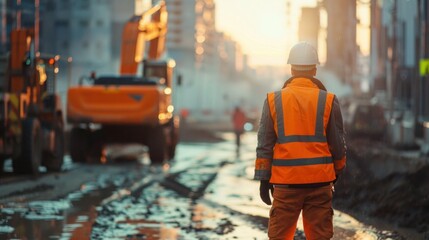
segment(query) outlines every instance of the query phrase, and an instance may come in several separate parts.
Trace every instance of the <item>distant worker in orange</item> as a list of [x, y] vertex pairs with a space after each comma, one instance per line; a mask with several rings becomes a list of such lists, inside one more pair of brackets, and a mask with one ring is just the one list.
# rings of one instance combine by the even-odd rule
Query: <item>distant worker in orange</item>
[[333, 235], [333, 214], [332, 203], [333, 185], [346, 165], [346, 148], [344, 136], [342, 117], [338, 100], [334, 94], [328, 92], [322, 83], [314, 77], [317, 71], [316, 66], [319, 62], [317, 52], [311, 45], [305, 42], [300, 42], [293, 47], [290, 52], [288, 62], [291, 66], [292, 77], [286, 81], [282, 89], [268, 94], [264, 104], [258, 133], [257, 158], [255, 164], [255, 179], [260, 181], [260, 197], [267, 205], [271, 205], [270, 191], [273, 198], [273, 204], [271, 208], [268, 230], [269, 239], [294, 239], [298, 217], [302, 211], [304, 230], [307, 240], [318, 240], [331, 239]]
[[185, 108], [182, 108], [180, 112], [180, 114], [181, 120], [180, 118], [181, 124], [181, 128], [182, 126], [185, 130], [187, 126], [187, 120], [190, 114], [189, 109]]
[[237, 106], [234, 111], [232, 117], [233, 122], [234, 132], [236, 136], [236, 141], [237, 151], [238, 151], [241, 144], [241, 139], [240, 141], [241, 136], [244, 132], [244, 126], [246, 122], [246, 117], [245, 113], [241, 110], [241, 108]]

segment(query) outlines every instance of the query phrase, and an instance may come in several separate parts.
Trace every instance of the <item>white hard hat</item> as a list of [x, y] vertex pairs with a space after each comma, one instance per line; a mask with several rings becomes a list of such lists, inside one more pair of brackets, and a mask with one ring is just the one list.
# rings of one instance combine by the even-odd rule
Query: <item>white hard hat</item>
[[287, 64], [296, 65], [314, 65], [319, 64], [319, 61], [317, 51], [312, 45], [307, 42], [300, 42], [295, 45], [294, 45], [290, 51], [288, 60]]

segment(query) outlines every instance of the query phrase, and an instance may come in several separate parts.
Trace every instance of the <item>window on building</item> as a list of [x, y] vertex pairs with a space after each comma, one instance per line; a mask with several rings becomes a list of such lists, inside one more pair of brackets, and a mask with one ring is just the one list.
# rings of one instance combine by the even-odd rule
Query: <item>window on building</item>
[[62, 4], [63, 11], [64, 10], [66, 10], [70, 8], [70, 0], [64, 0], [60, 1]]
[[58, 20], [55, 22], [55, 26], [58, 27], [62, 27], [66, 28], [69, 27], [69, 21], [67, 20]]
[[97, 27], [103, 27], [104, 23], [102, 20], [97, 20], [96, 23]]
[[205, 1], [206, 7], [209, 8], [214, 8], [214, 4], [212, 0], [208, 0], [210, 1]]
[[204, 3], [202, 2], [197, 2], [195, 5], [195, 11], [197, 14], [201, 14], [202, 12], [204, 7]]
[[86, 28], [89, 27], [89, 20], [80, 20], [79, 25], [80, 23], [80, 27]]
[[171, 28], [170, 31], [172, 34], [181, 34], [182, 33], [182, 29], [178, 28]]
[[177, 6], [179, 6], [183, 3], [179, 0], [175, 0], [171, 3]]
[[204, 21], [208, 22], [213, 21], [214, 17], [213, 19], [213, 13], [209, 11], [204, 11], [203, 16]]
[[48, 2], [47, 0], [46, 7], [47, 11], [55, 11], [55, 1], [53, 0], [49, 0]]
[[182, 23], [182, 20], [178, 18], [174, 19], [173, 20], [172, 18], [171, 23], [176, 24], [178, 25]]
[[102, 41], [98, 41], [96, 47], [96, 56], [101, 59], [102, 58], [104, 57], [104, 50], [106, 50], [102, 48], [104, 48], [103, 43]]
[[82, 49], [88, 49], [89, 47], [89, 42], [85, 40], [82, 42]]
[[177, 38], [171, 38], [171, 42], [176, 43], [174, 44], [178, 44], [182, 42], [182, 39], [179, 37], [175, 37]]
[[90, 0], [81, 0], [77, 3], [79, 4], [79, 8], [82, 9], [89, 9], [90, 7]]
[[69, 48], [69, 43], [67, 40], [62, 42], [62, 46], [63, 50], [68, 50]]
[[182, 16], [183, 11], [181, 10], [175, 9], [177, 10], [174, 10], [170, 11], [172, 15], [175, 15], [179, 17]]

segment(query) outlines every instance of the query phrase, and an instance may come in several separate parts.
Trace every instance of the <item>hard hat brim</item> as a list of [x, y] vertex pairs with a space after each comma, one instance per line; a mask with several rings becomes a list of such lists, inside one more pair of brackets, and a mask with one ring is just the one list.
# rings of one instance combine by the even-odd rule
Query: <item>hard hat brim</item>
[[291, 65], [292, 69], [298, 71], [308, 71], [312, 70], [316, 68], [316, 65], [314, 64], [312, 65]]

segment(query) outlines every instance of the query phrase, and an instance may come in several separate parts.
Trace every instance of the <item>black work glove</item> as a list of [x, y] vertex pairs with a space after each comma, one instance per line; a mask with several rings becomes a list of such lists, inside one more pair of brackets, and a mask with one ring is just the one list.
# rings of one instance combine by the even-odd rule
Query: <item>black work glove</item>
[[271, 205], [270, 191], [271, 191], [271, 195], [273, 195], [273, 185], [268, 182], [270, 181], [266, 180], [261, 180], [260, 183], [260, 196], [263, 202], [267, 204], [267, 205]]

